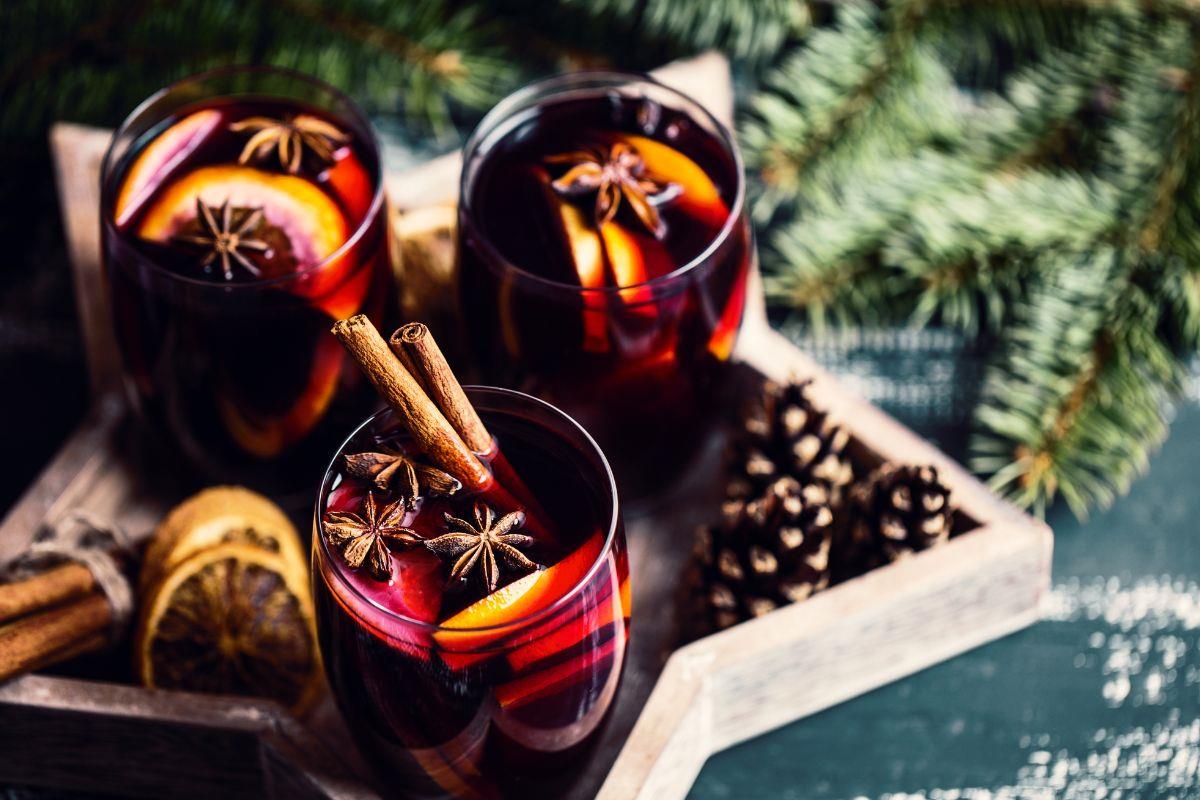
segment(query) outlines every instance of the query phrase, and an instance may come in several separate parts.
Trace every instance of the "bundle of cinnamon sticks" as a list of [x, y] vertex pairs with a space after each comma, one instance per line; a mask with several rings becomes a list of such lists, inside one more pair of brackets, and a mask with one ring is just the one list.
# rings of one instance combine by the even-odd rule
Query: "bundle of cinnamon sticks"
[[70, 562], [24, 579], [0, 585], [0, 681], [98, 649], [105, 644], [113, 619], [109, 602], [100, 589], [90, 569], [82, 564]]

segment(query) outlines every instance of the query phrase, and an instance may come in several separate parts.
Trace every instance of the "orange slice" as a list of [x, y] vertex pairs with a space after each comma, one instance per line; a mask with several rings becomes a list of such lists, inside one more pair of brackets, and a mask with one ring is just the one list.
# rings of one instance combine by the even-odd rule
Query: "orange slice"
[[[561, 237], [573, 264], [581, 286], [587, 289], [602, 288], [605, 284], [603, 244], [599, 235], [579, 208], [565, 201], [553, 190], [549, 176], [544, 170], [538, 170], [538, 176], [551, 211], [556, 219]], [[609, 344], [606, 298], [602, 292], [583, 292], [583, 320], [584, 336], [583, 349], [587, 352], [608, 352]]]
[[190, 497], [175, 507], [158, 525], [146, 548], [139, 577], [141, 590], [145, 592], [164, 575], [198, 552], [226, 543], [246, 543], [278, 555], [303, 578], [308, 573], [308, 560], [296, 530], [284, 512], [272, 501], [260, 494], [239, 486], [218, 486], [206, 489]]
[[370, 209], [374, 194], [373, 182], [368, 171], [350, 146], [345, 146], [335, 153], [335, 161], [327, 170], [324, 177], [332, 191], [340, 201], [354, 223], [360, 222]]
[[587, 572], [598, 558], [603, 545], [603, 538], [598, 532], [584, 544], [552, 567], [531, 573], [480, 599], [443, 623], [441, 630], [434, 634], [435, 641], [446, 650], [456, 651], [476, 650], [513, 632], [502, 627], [487, 631], [453, 630], [458, 629], [504, 626], [547, 607], [570, 591]]
[[624, 645], [623, 637], [615, 636], [593, 650], [585, 652], [569, 660], [536, 673], [511, 681], [496, 688], [495, 696], [502, 709], [510, 709], [550, 695], [588, 677], [593, 670], [607, 659], [615, 655], [618, 645]]
[[533, 664], [561, 653], [577, 645], [590, 635], [614, 623], [619, 618], [628, 619], [631, 606], [630, 583], [627, 576], [622, 583], [614, 601], [614, 596], [611, 592], [596, 608], [588, 610], [577, 618], [551, 632], [541, 636], [532, 636], [532, 641], [509, 653], [506, 658], [514, 671], [521, 671]]
[[204, 109], [190, 114], [172, 125], [148, 144], [137, 157], [128, 171], [116, 201], [114, 213], [116, 224], [120, 227], [125, 226], [171, 172], [183, 164], [220, 124], [222, 119], [221, 113], [213, 109]]
[[326, 258], [346, 241], [348, 234], [345, 218], [335, 202], [323, 191], [307, 179], [291, 175], [269, 173], [250, 166], [227, 165], [198, 168], [171, 183], [147, 212], [138, 229], [138, 235], [148, 240], [166, 242], [185, 223], [195, 217], [197, 197], [207, 204], [218, 206], [227, 200], [233, 207], [262, 208], [266, 221], [287, 235], [297, 262], [301, 266], [314, 264]]
[[615, 222], [609, 222], [600, 225], [600, 232], [608, 259], [618, 286], [633, 288], [621, 289], [619, 293], [628, 310], [641, 315], [655, 316], [657, 311], [652, 290], [648, 287], [636, 285], [670, 272], [671, 258], [664, 245], [653, 237], [631, 232]]
[[719, 361], [726, 361], [731, 357], [742, 322], [747, 292], [749, 261], [746, 261], [731, 291], [725, 307], [709, 340], [708, 351]]
[[682, 189], [682, 195], [674, 201], [682, 206], [692, 215], [715, 227], [722, 227], [729, 216], [729, 211], [718, 189], [706, 172], [695, 161], [669, 145], [647, 137], [631, 134], [620, 134], [619, 138], [629, 143], [641, 154], [648, 172], [659, 181], [677, 183]]
[[298, 713], [306, 709], [318, 695], [323, 683], [317, 648], [313, 606], [307, 576], [287, 565], [281, 556], [249, 544], [232, 543], [201, 550], [175, 567], [143, 599], [134, 645], [136, 668], [145, 687], [274, 698]]
[[322, 419], [337, 393], [345, 352], [335, 338], [322, 336], [317, 342], [307, 383], [303, 392], [283, 416], [265, 417], [243, 410], [229, 392], [218, 392], [218, 407], [220, 415], [231, 437], [249, 454], [261, 458], [273, 458], [306, 436]]

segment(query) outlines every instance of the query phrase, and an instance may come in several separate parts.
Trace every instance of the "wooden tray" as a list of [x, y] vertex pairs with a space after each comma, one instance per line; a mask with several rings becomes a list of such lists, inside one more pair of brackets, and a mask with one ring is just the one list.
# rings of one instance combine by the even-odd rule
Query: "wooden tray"
[[[886, 460], [935, 464], [953, 493], [964, 533], [945, 545], [832, 588], [812, 598], [677, 650], [672, 606], [696, 525], [715, 518], [720, 501], [719, 442], [714, 442], [684, 483], [657, 507], [627, 520], [634, 583], [634, 625], [622, 688], [599, 746], [574, 785], [571, 796], [611, 800], [684, 798], [707, 755], [897, 679], [1034, 622], [1049, 580], [1052, 537], [1048, 528], [999, 499], [933, 446], [845, 389], [767, 325], [758, 291], [735, 355], [747, 369], [772, 378], [813, 377], [815, 397], [852, 435], [856, 457], [864, 467]], [[150, 690], [109, 682], [34, 675], [0, 685], [0, 782], [152, 797], [261, 797], [376, 798], [371, 774], [352, 747], [339, 715], [328, 700], [301, 722], [273, 703]], [[163, 496], [141, 478], [123, 448], [126, 413], [115, 387], [117, 371], [98, 269], [98, 167], [108, 133], [61, 124], [51, 132], [95, 401], [92, 412], [0, 525], [0, 563], [20, 551], [38, 527], [79, 509], [116, 521], [136, 536], [145, 536], [176, 497]], [[403, 176], [388, 176], [397, 232], [435, 206], [453, 204], [459, 161], [450, 155]], [[733, 106], [727, 63], [718, 55], [667, 66], [659, 76], [707, 102], [726, 121]]]

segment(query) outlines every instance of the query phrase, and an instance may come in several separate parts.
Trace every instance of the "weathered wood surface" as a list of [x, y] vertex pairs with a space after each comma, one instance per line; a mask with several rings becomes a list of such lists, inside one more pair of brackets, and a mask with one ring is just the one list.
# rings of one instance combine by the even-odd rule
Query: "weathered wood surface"
[[[677, 640], [672, 606], [696, 525], [712, 519], [720, 500], [719, 440], [713, 440], [687, 479], [666, 498], [628, 521], [634, 585], [634, 625], [623, 683], [602, 741], [573, 788], [573, 797], [682, 798], [708, 754], [888, 682], [1031, 622], [1048, 580], [1049, 531], [996, 499], [958, 466], [878, 410], [849, 393], [767, 326], [760, 292], [756, 292], [736, 357], [769, 377], [812, 376], [817, 398], [853, 433], [862, 458], [936, 462], [966, 515], [981, 526], [946, 546], [857, 579], [800, 604], [673, 652]], [[48, 763], [0, 746], [0, 780], [145, 794], [201, 795], [218, 783], [227, 796], [371, 796], [366, 784], [338, 772], [366, 773], [329, 701], [306, 721], [307, 731], [271, 705], [36, 676], [0, 686], [0, 729], [13, 719], [37, 734], [42, 747], [57, 741], [58, 759]], [[116, 520], [136, 536], [146, 535], [169, 499], [148, 491], [120, 447], [124, 417], [120, 402], [109, 393], [0, 526], [0, 559], [17, 552], [39, 524], [77, 507]], [[60, 182], [80, 297], [84, 323], [108, 319], [98, 287], [98, 228], [73, 206], [95, 196], [71, 187], [97, 181], [81, 164], [97, 168], [108, 134], [74, 126], [57, 126], [52, 139], [60, 158]], [[402, 212], [456, 199], [458, 159], [450, 155], [387, 183], [394, 203]], [[728, 120], [733, 106], [727, 66], [718, 56], [662, 71], [695, 82], [690, 92], [708, 100], [719, 117]], [[94, 387], [111, 386], [111, 338], [87, 337]], [[154, 742], [148, 761], [129, 760], [133, 739]]]
[[0, 686], [0, 781], [145, 797], [210, 798], [214, 797], [337, 798], [349, 800], [377, 798], [315, 741], [312, 734], [275, 703], [146, 690], [130, 686], [38, 676], [28, 676]]

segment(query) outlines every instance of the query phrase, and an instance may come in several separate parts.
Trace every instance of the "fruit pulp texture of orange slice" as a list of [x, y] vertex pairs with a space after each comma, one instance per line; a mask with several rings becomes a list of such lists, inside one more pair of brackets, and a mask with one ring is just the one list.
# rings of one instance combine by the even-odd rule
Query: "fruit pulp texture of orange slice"
[[[346, 242], [349, 232], [346, 218], [333, 198], [317, 185], [304, 177], [266, 172], [255, 167], [236, 165], [200, 167], [171, 182], [159, 194], [139, 224], [137, 234], [150, 241], [168, 242], [182, 225], [195, 217], [197, 198], [211, 207], [227, 202], [233, 207], [262, 208], [266, 222], [282, 231], [290, 243], [300, 276], [284, 285], [286, 289], [300, 296], [318, 301], [332, 297], [334, 292], [347, 279], [347, 273], [357, 265], [353, 259], [339, 258], [314, 271], [308, 268], [326, 259]], [[339, 309], [325, 309], [333, 316]]]
[[[610, 269], [613, 283], [626, 309], [639, 316], [654, 317], [657, 313], [652, 288], [640, 284], [673, 270], [673, 261], [666, 247], [652, 236], [629, 230], [617, 221], [602, 222], [598, 230], [588, 222], [584, 213], [553, 191], [548, 174], [541, 170], [539, 178], [545, 188], [552, 215], [558, 220], [558, 228], [581, 284], [586, 290], [607, 286], [605, 264]], [[698, 164], [675, 148], [647, 137], [621, 134], [616, 138], [626, 141], [641, 153], [649, 173], [661, 181], [675, 183], [681, 188], [680, 196], [673, 201], [710, 227], [718, 228], [725, 224], [729, 211], [715, 184]], [[590, 352], [607, 352], [609, 348], [607, 304], [603, 295], [584, 294], [584, 350]]]
[[[587, 605], [574, 605], [557, 612], [532, 628], [516, 633], [525, 643], [503, 654], [513, 671], [519, 671], [530, 664], [556, 655], [579, 643], [591, 633], [613, 623], [616, 613], [628, 619], [630, 609], [629, 582], [628, 577], [622, 582], [618, 595], [618, 605], [615, 606], [610, 584], [603, 585]], [[453, 669], [459, 670], [487, 661], [501, 654], [493, 649], [480, 652], [441, 652], [441, 659]]]
[[[442, 629], [434, 634], [435, 642], [446, 651], [460, 653], [477, 650], [516, 632], [502, 626], [526, 617], [551, 605], [570, 591], [584, 576], [596, 561], [603, 547], [604, 537], [599, 531], [579, 547], [556, 564], [546, 569], [533, 572], [480, 599], [442, 623]], [[495, 630], [454, 630], [469, 628], [498, 628]]]

